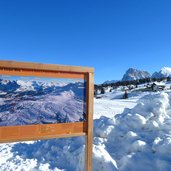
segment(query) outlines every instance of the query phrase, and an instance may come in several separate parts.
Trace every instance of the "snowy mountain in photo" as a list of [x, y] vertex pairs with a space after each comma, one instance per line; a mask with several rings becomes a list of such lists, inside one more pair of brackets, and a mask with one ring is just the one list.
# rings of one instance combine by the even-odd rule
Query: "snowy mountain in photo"
[[58, 82], [50, 82], [32, 81], [14, 80], [10, 80], [0, 79], [0, 126], [21, 125], [36, 124], [40, 124], [64, 122], [76, 122], [85, 120], [85, 86], [83, 82], [64, 83]]
[[163, 67], [159, 72], [155, 72], [152, 76], [152, 78], [158, 78], [171, 77], [171, 68], [169, 67]]
[[122, 81], [130, 81], [134, 80], [148, 78], [152, 76], [146, 71], [143, 71], [132, 68], [129, 68], [124, 75], [122, 79]]

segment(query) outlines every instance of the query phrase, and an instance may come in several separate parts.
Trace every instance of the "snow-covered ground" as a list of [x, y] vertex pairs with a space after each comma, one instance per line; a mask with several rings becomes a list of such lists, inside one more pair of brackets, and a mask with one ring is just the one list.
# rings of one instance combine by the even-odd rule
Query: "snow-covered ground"
[[[142, 171], [171, 171], [171, 91], [168, 90], [164, 92], [141, 92], [139, 91], [130, 93], [128, 99], [121, 99], [119, 98], [124, 92], [117, 92], [107, 93], [100, 99], [94, 99], [94, 128], [93, 163], [93, 171]], [[36, 170], [47, 171], [51, 170], [60, 171], [82, 171], [84, 167], [84, 137], [74, 137], [76, 138], [57, 139], [16, 143], [2, 144], [0, 146], [0, 170], [4, 171], [13, 170], [29, 170], [38, 171]]]
[[136, 104], [136, 100], [138, 99], [126, 100], [125, 100], [120, 99], [116, 100], [100, 99], [95, 99], [94, 102], [95, 103], [94, 110], [94, 119], [98, 119], [102, 116], [107, 116], [105, 117], [111, 118], [117, 114], [118, 114], [122, 113], [125, 108], [131, 108], [135, 106]]

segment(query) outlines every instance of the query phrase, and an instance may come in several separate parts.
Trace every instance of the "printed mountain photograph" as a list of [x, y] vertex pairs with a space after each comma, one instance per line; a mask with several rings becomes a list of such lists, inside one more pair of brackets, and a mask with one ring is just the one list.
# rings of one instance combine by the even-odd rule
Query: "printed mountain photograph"
[[50, 124], [72, 122], [80, 122], [85, 121], [85, 107], [86, 103], [85, 82], [83, 79], [64, 79], [59, 78], [29, 77], [25, 77], [9, 76], [1, 75], [0, 78], [0, 126], [14, 126], [21, 125], [44, 124]]

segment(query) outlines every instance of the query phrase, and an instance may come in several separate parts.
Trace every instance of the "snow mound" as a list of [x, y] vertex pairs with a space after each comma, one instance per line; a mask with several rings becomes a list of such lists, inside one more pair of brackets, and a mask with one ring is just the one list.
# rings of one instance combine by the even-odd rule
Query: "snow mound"
[[134, 170], [145, 171], [143, 170], [149, 171], [153, 170], [162, 171], [164, 170], [167, 171], [171, 170], [171, 166], [170, 163], [171, 159], [170, 155], [171, 143], [171, 93], [156, 93], [154, 94], [150, 94], [145, 96], [140, 99], [135, 107], [131, 109], [127, 109], [121, 114], [116, 116], [112, 119], [102, 117], [98, 120], [96, 120], [95, 125], [96, 126], [94, 131], [96, 136], [104, 139], [102, 144], [106, 147], [106, 149], [114, 160], [115, 160], [120, 171]]
[[[2, 171], [11, 170], [21, 170], [44, 171], [80, 171], [84, 171], [84, 163], [85, 157], [84, 159], [85, 139], [82, 137], [78, 137], [74, 138], [70, 138], [64, 139], [66, 138], [46, 140], [19, 143], [3, 144], [0, 145], [0, 152], [2, 158], [0, 161], [0, 167]], [[117, 166], [115, 162], [110, 155], [103, 146], [99, 145], [94, 145], [93, 150], [93, 171], [113, 171], [117, 170]]]
[[93, 167], [94, 165], [93, 170], [96, 171], [116, 171], [118, 170], [115, 160], [113, 160], [109, 153], [103, 148], [105, 147], [99, 146], [94, 146], [93, 151]]

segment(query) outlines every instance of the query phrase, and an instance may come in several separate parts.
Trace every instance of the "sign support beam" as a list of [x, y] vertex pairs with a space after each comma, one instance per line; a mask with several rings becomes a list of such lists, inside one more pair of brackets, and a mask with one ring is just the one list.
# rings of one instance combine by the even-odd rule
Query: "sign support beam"
[[85, 155], [86, 155], [85, 158], [85, 171], [92, 171], [93, 167], [92, 169], [92, 161], [93, 145], [93, 108], [94, 86], [94, 74], [92, 73], [88, 73], [87, 84], [87, 134], [86, 138]]

